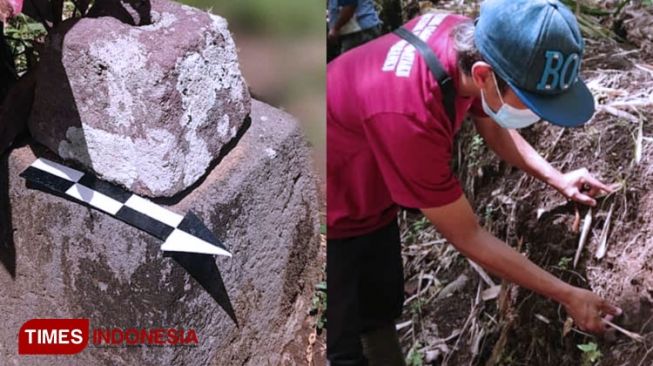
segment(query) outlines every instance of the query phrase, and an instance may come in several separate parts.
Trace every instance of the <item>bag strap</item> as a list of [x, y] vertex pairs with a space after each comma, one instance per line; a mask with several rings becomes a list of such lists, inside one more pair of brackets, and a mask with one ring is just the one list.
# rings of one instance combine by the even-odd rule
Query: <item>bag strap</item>
[[455, 90], [453, 84], [453, 80], [445, 70], [437, 57], [431, 48], [421, 39], [413, 33], [404, 27], [400, 27], [393, 31], [397, 35], [415, 47], [419, 52], [425, 61], [433, 76], [437, 81], [442, 95], [444, 107], [447, 114], [452, 123], [455, 123], [455, 119], [456, 115], [454, 102], [455, 94]]

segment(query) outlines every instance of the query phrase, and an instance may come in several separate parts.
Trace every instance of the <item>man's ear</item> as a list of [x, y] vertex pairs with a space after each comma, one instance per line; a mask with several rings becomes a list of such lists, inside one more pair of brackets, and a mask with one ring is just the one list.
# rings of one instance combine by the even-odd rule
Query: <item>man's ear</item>
[[489, 84], [493, 81], [491, 79], [492, 67], [484, 61], [478, 61], [473, 64], [471, 71], [471, 76], [475, 86], [481, 89], [485, 88], [487, 90], [491, 85]]

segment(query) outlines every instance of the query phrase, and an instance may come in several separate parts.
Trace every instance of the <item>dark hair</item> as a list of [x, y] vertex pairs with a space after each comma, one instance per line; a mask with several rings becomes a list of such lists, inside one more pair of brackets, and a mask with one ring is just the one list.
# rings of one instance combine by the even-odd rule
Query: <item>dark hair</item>
[[[464, 21], [454, 27], [451, 32], [451, 35], [454, 42], [454, 48], [456, 51], [457, 60], [459, 68], [466, 75], [471, 75], [472, 66], [477, 62], [481, 61], [486, 62], [475, 45], [474, 37], [475, 25], [471, 20], [469, 21]], [[505, 92], [507, 87], [507, 83], [495, 73], [498, 87], [502, 94]]]

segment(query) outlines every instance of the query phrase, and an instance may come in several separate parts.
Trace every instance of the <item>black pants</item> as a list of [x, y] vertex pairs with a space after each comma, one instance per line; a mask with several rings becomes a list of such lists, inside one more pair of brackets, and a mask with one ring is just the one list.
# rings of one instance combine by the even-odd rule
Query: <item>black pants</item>
[[374, 232], [363, 236], [345, 239], [327, 240], [327, 356], [332, 366], [357, 365], [368, 364], [362, 352], [361, 334], [392, 324], [401, 315], [404, 298], [403, 281], [403, 271], [400, 238], [397, 222], [392, 223]]

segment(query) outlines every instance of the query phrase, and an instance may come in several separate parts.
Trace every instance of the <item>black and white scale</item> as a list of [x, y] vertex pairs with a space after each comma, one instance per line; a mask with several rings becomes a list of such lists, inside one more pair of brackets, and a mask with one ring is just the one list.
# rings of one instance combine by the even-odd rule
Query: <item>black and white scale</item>
[[237, 320], [221, 276], [215, 262], [214, 255], [231, 256], [224, 244], [206, 227], [196, 215], [189, 211], [184, 217], [180, 215], [111, 183], [99, 179], [91, 174], [80, 171], [44, 158], [37, 158], [29, 167], [20, 174], [32, 187], [100, 210], [163, 241], [160, 247], [165, 256], [171, 257], [187, 271], [203, 287], [237, 324]]

